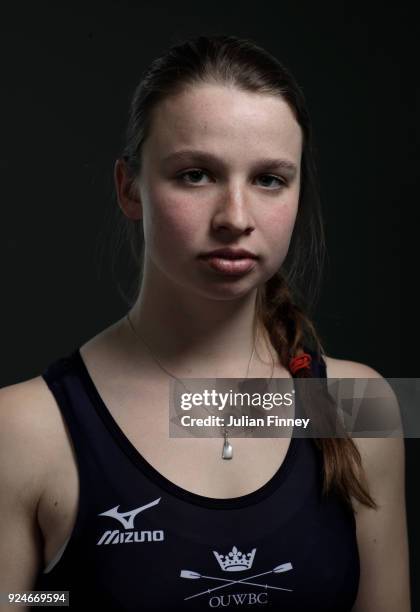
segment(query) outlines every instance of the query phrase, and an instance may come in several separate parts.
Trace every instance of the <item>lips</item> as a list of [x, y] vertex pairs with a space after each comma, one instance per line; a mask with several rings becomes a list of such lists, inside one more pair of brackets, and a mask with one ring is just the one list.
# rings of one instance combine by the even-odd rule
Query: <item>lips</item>
[[258, 256], [251, 252], [244, 249], [221, 248], [207, 253], [202, 254], [201, 257], [207, 258], [211, 257], [215, 257], [219, 258], [232, 260], [243, 259], [258, 259]]
[[257, 264], [258, 256], [251, 252], [244, 249], [235, 249], [227, 247], [201, 254], [199, 258], [208, 267], [224, 276], [241, 276], [251, 271]]
[[201, 259], [204, 264], [219, 273], [225, 276], [240, 276], [252, 270], [257, 264], [256, 258], [244, 257], [235, 259], [212, 256], [208, 256]]

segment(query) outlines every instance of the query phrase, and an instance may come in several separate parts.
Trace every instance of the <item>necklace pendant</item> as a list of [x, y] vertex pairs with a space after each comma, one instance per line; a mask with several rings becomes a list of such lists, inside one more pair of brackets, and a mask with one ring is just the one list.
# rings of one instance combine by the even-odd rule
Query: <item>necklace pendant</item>
[[225, 459], [232, 459], [233, 455], [233, 450], [232, 446], [229, 441], [225, 438], [223, 446], [222, 454], [222, 458]]

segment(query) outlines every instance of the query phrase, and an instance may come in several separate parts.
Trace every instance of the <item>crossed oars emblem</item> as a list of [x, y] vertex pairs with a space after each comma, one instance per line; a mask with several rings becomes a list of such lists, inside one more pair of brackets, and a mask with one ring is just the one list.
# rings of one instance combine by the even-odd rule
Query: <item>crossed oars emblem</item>
[[204, 575], [191, 570], [181, 570], [180, 577], [190, 579], [195, 579], [206, 578], [224, 582], [227, 583], [184, 598], [184, 600], [190, 599], [220, 589], [225, 588], [230, 585], [240, 583], [249, 585], [262, 587], [266, 589], [272, 589], [288, 591], [294, 591], [291, 589], [283, 588], [264, 584], [249, 582], [249, 580], [265, 575], [273, 573], [280, 573], [288, 571], [292, 569], [292, 565], [290, 562], [281, 564], [268, 571], [257, 574], [238, 580], [232, 580], [223, 578]]

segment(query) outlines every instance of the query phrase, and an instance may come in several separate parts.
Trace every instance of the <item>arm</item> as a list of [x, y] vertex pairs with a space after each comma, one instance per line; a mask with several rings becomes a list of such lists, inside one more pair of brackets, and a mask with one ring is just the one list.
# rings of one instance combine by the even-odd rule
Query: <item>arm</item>
[[[352, 499], [356, 513], [357, 537], [360, 560], [360, 581], [358, 594], [352, 612], [410, 612], [409, 558], [405, 498], [405, 471], [404, 440], [401, 436], [392, 438], [352, 438], [359, 450], [370, 493], [378, 506], [377, 510], [371, 509]], [[335, 359], [327, 357], [326, 361], [329, 378], [382, 378], [380, 374], [365, 364]], [[387, 394], [385, 409], [392, 423], [397, 422], [401, 423], [398, 401], [390, 385], [384, 380], [383, 387]]]
[[[31, 380], [0, 389], [0, 557], [0, 593], [19, 592], [32, 589], [42, 558], [42, 538], [36, 518], [37, 505], [42, 489], [42, 455], [36, 447], [36, 410], [31, 410]], [[17, 608], [6, 603], [0, 603], [0, 612], [4, 612]]]
[[404, 442], [403, 438], [373, 439], [354, 439], [362, 455], [362, 459], [369, 485], [370, 492], [379, 507], [376, 511], [365, 506], [359, 506], [356, 514], [357, 534], [361, 568], [359, 589], [353, 612], [370, 612], [375, 609], [384, 612], [410, 612], [409, 558], [405, 503]]

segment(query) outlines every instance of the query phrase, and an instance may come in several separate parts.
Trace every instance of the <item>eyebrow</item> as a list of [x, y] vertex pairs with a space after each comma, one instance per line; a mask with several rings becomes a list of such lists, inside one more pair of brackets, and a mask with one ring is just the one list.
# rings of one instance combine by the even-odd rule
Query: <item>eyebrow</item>
[[[223, 162], [216, 156], [210, 153], [194, 149], [185, 149], [168, 154], [163, 160], [164, 164], [175, 161], [182, 161], [187, 162], [196, 161], [200, 163], [211, 163], [223, 165]], [[273, 158], [261, 158], [252, 165], [255, 172], [261, 169], [268, 170], [283, 170], [288, 173], [293, 177], [297, 172], [297, 168], [296, 164], [286, 159], [281, 158], [277, 159]]]

